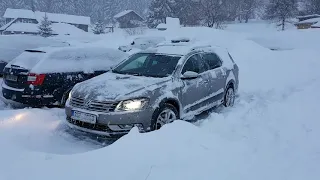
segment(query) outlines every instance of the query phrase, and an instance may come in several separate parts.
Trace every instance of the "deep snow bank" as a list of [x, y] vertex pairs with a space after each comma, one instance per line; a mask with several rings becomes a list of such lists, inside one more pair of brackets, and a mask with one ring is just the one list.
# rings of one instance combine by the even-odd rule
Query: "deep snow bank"
[[60, 154], [71, 154], [89, 151], [98, 147], [93, 144], [77, 140], [63, 131], [65, 127], [61, 122], [65, 117], [64, 111], [56, 109], [47, 110], [31, 109], [26, 109], [22, 110], [4, 110], [0, 111], [0, 158], [3, 163], [7, 157], [11, 159], [16, 154], [11, 151], [18, 151], [18, 153], [26, 151], [30, 151]]

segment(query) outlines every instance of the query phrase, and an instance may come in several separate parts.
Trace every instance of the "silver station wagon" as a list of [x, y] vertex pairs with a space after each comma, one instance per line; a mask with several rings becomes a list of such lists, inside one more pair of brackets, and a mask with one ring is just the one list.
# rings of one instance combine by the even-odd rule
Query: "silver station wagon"
[[188, 120], [193, 116], [217, 106], [223, 105], [229, 107], [234, 105], [235, 97], [239, 84], [238, 73], [239, 75], [239, 69], [232, 57], [226, 49], [218, 47], [202, 44], [201, 42], [193, 42], [187, 39], [180, 39], [160, 44], [155, 47], [134, 54], [114, 67], [110, 71], [106, 73], [91, 79], [77, 84], [70, 93], [66, 105], [65, 111], [67, 116], [66, 121], [69, 126], [74, 129], [98, 135], [113, 137], [125, 135], [134, 127], [139, 128], [140, 132], [148, 132], [159, 129], [166, 124], [170, 123], [177, 119]]

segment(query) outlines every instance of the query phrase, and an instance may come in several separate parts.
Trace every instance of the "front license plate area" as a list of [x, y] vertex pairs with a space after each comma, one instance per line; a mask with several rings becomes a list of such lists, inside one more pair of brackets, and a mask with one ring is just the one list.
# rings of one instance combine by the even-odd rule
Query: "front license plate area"
[[80, 121], [92, 124], [96, 124], [97, 120], [97, 116], [93, 114], [86, 113], [78, 111], [72, 111], [72, 114], [71, 119]]

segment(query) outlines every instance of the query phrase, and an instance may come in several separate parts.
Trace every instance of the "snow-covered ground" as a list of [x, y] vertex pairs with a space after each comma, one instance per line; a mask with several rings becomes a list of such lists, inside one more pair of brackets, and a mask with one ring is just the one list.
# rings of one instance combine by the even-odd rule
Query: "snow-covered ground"
[[[186, 36], [227, 47], [240, 67], [240, 84], [239, 95], [235, 107], [230, 109], [220, 108], [215, 110], [206, 117], [194, 124], [178, 121], [164, 127], [161, 130], [145, 134], [139, 134], [135, 128], [130, 133], [109, 146], [105, 146], [89, 139], [77, 138], [68, 133], [64, 124], [64, 111], [60, 109], [11, 109], [0, 102], [0, 180], [40, 180], [75, 179], [79, 180], [94, 179], [139, 180], [143, 179], [154, 180], [162, 179], [179, 180], [206, 180], [219, 179], [232, 180], [236, 179], [257, 180], [301, 180], [305, 179], [316, 180], [320, 178], [320, 124], [317, 112], [320, 106], [320, 61], [319, 30], [308, 30], [300, 31], [292, 29], [285, 32], [278, 32], [271, 26], [261, 23], [233, 24], [223, 31], [203, 28], [187, 28], [165, 32], [159, 32], [151, 31], [146, 33], [152, 35], [163, 35], [169, 38], [177, 36]], [[120, 32], [113, 35], [105, 35], [99, 38], [86, 37], [96, 44], [108, 47], [117, 47], [134, 37], [123, 36]], [[273, 51], [268, 48], [274, 44], [279, 51]]]

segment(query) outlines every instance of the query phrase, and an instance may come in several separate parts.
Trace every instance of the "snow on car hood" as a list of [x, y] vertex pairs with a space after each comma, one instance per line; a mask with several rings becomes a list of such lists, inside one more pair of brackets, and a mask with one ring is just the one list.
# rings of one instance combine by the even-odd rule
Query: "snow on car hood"
[[99, 101], [118, 100], [125, 100], [126, 96], [134, 93], [138, 93], [135, 95], [143, 95], [144, 90], [148, 90], [151, 91], [159, 87], [160, 84], [171, 80], [171, 77], [160, 78], [156, 78], [140, 76], [125, 75], [112, 73], [111, 71], [91, 79], [78, 84], [73, 88], [72, 92], [72, 96], [95, 100]]

